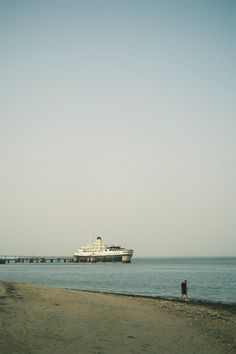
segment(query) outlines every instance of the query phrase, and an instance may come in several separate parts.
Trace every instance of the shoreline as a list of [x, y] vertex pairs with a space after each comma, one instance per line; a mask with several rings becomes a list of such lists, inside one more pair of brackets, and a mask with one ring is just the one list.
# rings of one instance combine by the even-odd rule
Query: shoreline
[[81, 289], [75, 288], [65, 287], [61, 287], [44, 284], [27, 282], [20, 282], [13, 280], [1, 280], [0, 278], [0, 283], [12, 283], [33, 286], [40, 286], [49, 288], [54, 289], [62, 289], [80, 292], [84, 292], [89, 293], [120, 296], [135, 298], [152, 299], [154, 300], [167, 301], [175, 303], [185, 303], [192, 306], [197, 305], [209, 307], [216, 309], [224, 309], [229, 311], [235, 314], [236, 312], [236, 302], [227, 302], [217, 301], [201, 298], [203, 299], [198, 299], [190, 298], [186, 301], [181, 300], [180, 297], [167, 297], [156, 295], [147, 295], [127, 293], [98, 290]]
[[51, 288], [46, 286], [4, 281], [0, 281], [0, 351], [4, 353], [31, 354], [62, 354], [66, 353], [75, 354], [111, 354], [132, 353], [141, 354], [145, 352], [149, 354], [157, 353], [162, 354], [192, 354], [197, 352], [203, 354], [236, 354], [236, 313], [226, 306], [209, 306], [205, 303], [186, 302], [130, 295], [105, 293], [59, 288]]
[[[152, 299], [168, 301], [173, 302], [183, 302], [180, 297], [174, 296], [169, 296], [165, 297], [160, 295], [150, 295], [130, 293], [117, 292], [101, 290], [80, 289], [71, 287], [62, 287], [54, 286], [49, 284], [37, 283], [28, 282], [13, 280], [0, 280], [0, 284], [2, 282], [9, 282], [29, 285], [36, 286], [43, 286], [55, 289], [62, 289], [92, 293], [108, 294], [112, 294], [117, 296], [138, 297], [136, 298]], [[214, 308], [224, 308], [229, 310], [235, 313], [236, 311], [236, 302], [225, 302], [218, 300], [213, 300], [201, 298], [194, 298], [190, 297], [186, 302], [186, 303], [194, 305], [198, 305], [207, 306]]]
[[214, 301], [202, 299], [189, 299], [186, 301], [184, 301], [179, 298], [171, 298], [159, 296], [143, 295], [138, 294], [122, 293], [111, 292], [107, 291], [89, 290], [84, 290], [80, 289], [63, 287], [64, 288], [58, 288], [61, 289], [70, 290], [74, 291], [92, 293], [97, 294], [111, 295], [128, 297], [135, 298], [152, 299], [154, 300], [167, 301], [175, 303], [184, 303], [190, 305], [196, 305], [210, 307], [216, 309], [224, 309], [229, 311], [233, 313], [233, 314], [236, 313], [236, 302], [234, 303], [226, 303], [218, 301]]

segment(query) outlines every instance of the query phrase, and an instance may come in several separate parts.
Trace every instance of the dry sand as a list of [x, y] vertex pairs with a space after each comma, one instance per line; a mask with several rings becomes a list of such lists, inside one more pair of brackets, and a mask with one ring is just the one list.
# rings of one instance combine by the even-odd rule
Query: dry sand
[[184, 354], [211, 354], [236, 353], [236, 315], [234, 307], [229, 308], [143, 298], [84, 292], [60, 289], [55, 289], [39, 286], [6, 282], [0, 282], [0, 354], [32, 354], [36, 353], [49, 354], [87, 354], [91, 353], [104, 354], [154, 353], [165, 354], [179, 353]]

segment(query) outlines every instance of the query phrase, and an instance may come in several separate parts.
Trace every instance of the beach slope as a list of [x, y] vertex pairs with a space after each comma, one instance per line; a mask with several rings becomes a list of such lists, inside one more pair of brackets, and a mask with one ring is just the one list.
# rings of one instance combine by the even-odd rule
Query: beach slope
[[32, 354], [36, 353], [49, 354], [124, 354], [135, 353], [184, 354], [203, 353], [210, 354], [222, 354], [227, 353], [236, 354], [236, 315], [233, 307], [228, 309], [223, 307], [160, 300], [137, 297], [121, 296], [60, 289], [54, 289], [41, 286], [8, 282], [0, 282], [0, 354]]

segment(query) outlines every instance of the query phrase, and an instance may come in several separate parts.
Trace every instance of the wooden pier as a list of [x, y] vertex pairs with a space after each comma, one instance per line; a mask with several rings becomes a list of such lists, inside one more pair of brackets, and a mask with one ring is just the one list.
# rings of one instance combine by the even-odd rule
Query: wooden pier
[[67, 263], [74, 262], [74, 260], [73, 256], [1, 256], [0, 254], [0, 264], [4, 264], [21, 263]]

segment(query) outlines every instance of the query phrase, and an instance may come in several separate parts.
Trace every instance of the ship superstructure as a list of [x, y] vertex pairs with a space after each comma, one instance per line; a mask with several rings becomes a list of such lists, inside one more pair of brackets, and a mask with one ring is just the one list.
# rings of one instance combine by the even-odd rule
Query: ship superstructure
[[101, 237], [97, 237], [95, 243], [80, 247], [73, 255], [74, 261], [77, 262], [115, 262], [130, 263], [133, 253], [133, 249], [126, 249], [122, 247], [113, 245], [109, 246], [103, 243]]

